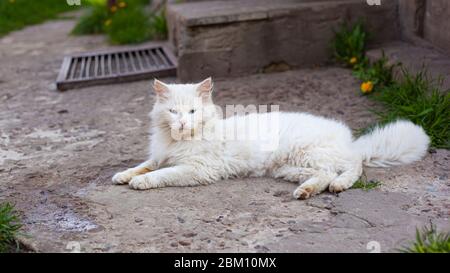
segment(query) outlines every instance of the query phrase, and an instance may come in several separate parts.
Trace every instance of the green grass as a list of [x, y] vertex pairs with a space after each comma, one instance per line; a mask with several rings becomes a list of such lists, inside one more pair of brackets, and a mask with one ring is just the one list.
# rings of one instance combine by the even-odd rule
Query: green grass
[[351, 188], [354, 189], [361, 189], [365, 191], [368, 191], [377, 188], [381, 185], [381, 182], [372, 180], [368, 181], [366, 177], [364, 176], [362, 176], [359, 180], [355, 182]]
[[363, 82], [367, 82], [369, 81], [373, 83], [374, 87], [372, 92], [378, 90], [383, 87], [392, 85], [395, 81], [393, 71], [395, 67], [402, 66], [398, 63], [392, 65], [388, 64], [388, 60], [383, 51], [381, 58], [371, 63], [368, 59], [354, 66], [353, 75], [359, 79]]
[[[378, 60], [370, 62], [365, 55], [366, 44], [369, 34], [365, 32], [362, 23], [357, 23], [351, 26], [344, 24], [335, 34], [335, 38], [332, 43], [335, 59], [352, 68], [354, 76], [361, 80], [361, 90], [367, 97], [379, 102], [385, 107], [382, 111], [372, 110], [378, 117], [378, 123], [369, 126], [357, 132], [358, 136], [366, 133], [376, 126], [381, 126], [399, 119], [407, 119], [418, 125], [422, 126], [431, 140], [431, 147], [450, 149], [450, 90], [442, 90], [441, 80], [435, 80], [430, 78], [425, 68], [414, 74], [402, 67], [400, 63], [391, 65], [383, 51], [383, 56]], [[400, 80], [394, 79], [393, 70], [397, 67], [401, 68]]]
[[111, 19], [111, 24], [106, 27], [106, 32], [112, 44], [130, 44], [141, 43], [151, 39], [151, 33], [150, 22], [149, 18], [140, 8], [136, 7], [130, 7], [130, 8], [117, 11]]
[[[335, 33], [335, 37], [333, 41], [332, 40], [333, 55], [336, 60], [345, 64], [348, 66], [353, 66], [358, 63], [364, 62], [365, 58], [366, 42], [367, 44], [368, 34], [364, 30], [364, 26], [362, 22], [359, 22], [351, 26], [347, 24], [343, 24]], [[350, 64], [350, 60], [353, 58], [356, 58], [356, 64]]]
[[1, 37], [12, 31], [20, 29], [28, 25], [37, 24], [49, 19], [57, 18], [58, 13], [75, 10], [79, 6], [69, 6], [65, 0], [0, 0], [0, 37]]
[[441, 81], [431, 80], [425, 69], [415, 74], [413, 74], [404, 69], [402, 71], [402, 80], [394, 83], [381, 89], [380, 92], [373, 93], [370, 97], [384, 105], [384, 111], [374, 111], [378, 116], [380, 125], [389, 123], [399, 119], [407, 119], [418, 125], [422, 126], [431, 140], [431, 146], [438, 148], [450, 149], [450, 90], [441, 90]]
[[[401, 64], [388, 65], [388, 60], [384, 54], [384, 51], [381, 58], [373, 62], [369, 61], [365, 54], [367, 42], [369, 35], [364, 29], [364, 25], [361, 20], [357, 23], [352, 25], [344, 24], [335, 32], [335, 36], [332, 42], [333, 55], [336, 60], [353, 69], [354, 76], [361, 80], [365, 86], [361, 86], [361, 91], [366, 94], [368, 94], [384, 86], [390, 85], [394, 82], [393, 75], [393, 69]], [[367, 85], [373, 86], [368, 88]]]
[[162, 11], [157, 14], [152, 15], [150, 18], [150, 33], [153, 38], [162, 40], [167, 38], [167, 22], [165, 16], [165, 9], [162, 10]]
[[20, 222], [19, 217], [13, 206], [9, 203], [2, 203], [0, 206], [0, 253], [10, 251], [16, 244], [16, 248], [19, 248], [15, 238], [18, 234], [21, 227], [22, 226]]
[[410, 246], [400, 249], [401, 252], [410, 253], [450, 253], [450, 233], [437, 232], [435, 226], [431, 223], [430, 226], [426, 226], [421, 229], [416, 229], [416, 237], [414, 242], [412, 242]]
[[[164, 39], [167, 35], [167, 26], [163, 10], [157, 14], [147, 14], [144, 10], [144, 4], [148, 4], [148, 1], [140, 0], [118, 0], [114, 11], [108, 8], [105, 0], [90, 0], [90, 4], [89, 10], [85, 15], [81, 17], [78, 23], [72, 31], [72, 34], [79, 35], [106, 33], [111, 44], [130, 44], [141, 43], [153, 39]], [[119, 3], [125, 3], [126, 6], [120, 8]]]
[[103, 6], [97, 5], [93, 5], [95, 6], [90, 7], [86, 13], [81, 17], [76, 25], [72, 31], [72, 34], [76, 35], [97, 34], [104, 32], [104, 25], [109, 16], [108, 10]]

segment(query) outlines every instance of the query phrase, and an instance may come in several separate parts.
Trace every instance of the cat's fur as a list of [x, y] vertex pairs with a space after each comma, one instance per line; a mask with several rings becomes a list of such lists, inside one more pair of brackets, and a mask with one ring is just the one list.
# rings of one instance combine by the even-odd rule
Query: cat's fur
[[[422, 128], [408, 121], [398, 121], [381, 128], [376, 128], [370, 133], [354, 140], [350, 129], [344, 123], [305, 113], [256, 113], [223, 119], [218, 116], [216, 107], [211, 100], [212, 82], [209, 78], [198, 84], [165, 84], [155, 79], [154, 85], [157, 100], [150, 114], [152, 121], [150, 143], [150, 159], [138, 166], [116, 174], [112, 179], [115, 184], [129, 184], [130, 188], [142, 190], [170, 186], [190, 186], [210, 184], [222, 179], [250, 176], [254, 177], [267, 176], [301, 183], [293, 193], [295, 198], [304, 199], [328, 189], [333, 192], [339, 192], [351, 187], [361, 174], [363, 165], [381, 167], [407, 164], [421, 159], [426, 153], [430, 141]], [[217, 132], [222, 133], [246, 122], [255, 123], [261, 117], [272, 117], [277, 114], [278, 123], [271, 137], [276, 139], [278, 147], [272, 151], [261, 149], [261, 142], [245, 140], [246, 130], [238, 129], [236, 134], [244, 136], [243, 140], [229, 140], [218, 137]], [[173, 132], [180, 132], [177, 138], [173, 138]], [[269, 122], [267, 126], [274, 125]]]

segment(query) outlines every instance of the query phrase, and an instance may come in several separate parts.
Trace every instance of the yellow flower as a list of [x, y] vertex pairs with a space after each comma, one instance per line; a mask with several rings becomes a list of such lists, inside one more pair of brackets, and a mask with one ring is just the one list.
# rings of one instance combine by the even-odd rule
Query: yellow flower
[[117, 6], [113, 6], [115, 5], [111, 6], [110, 10], [113, 14], [114, 13], [117, 11]]
[[109, 19], [105, 21], [104, 24], [106, 26], [107, 26], [111, 25], [112, 21], [113, 20]]
[[369, 81], [365, 82], [364, 81], [361, 85], [361, 89], [362, 93], [369, 93], [373, 90], [374, 84], [373, 86], [373, 82]]
[[358, 60], [357, 59], [356, 57], [352, 57], [349, 61], [349, 63], [353, 65], [354, 64], [356, 64]]
[[16, 0], [9, 0], [9, 1], [11, 4], [16, 2], [14, 1]]
[[125, 8], [127, 6], [126, 2], [121, 1], [121, 2], [118, 3], [118, 6], [121, 8]]

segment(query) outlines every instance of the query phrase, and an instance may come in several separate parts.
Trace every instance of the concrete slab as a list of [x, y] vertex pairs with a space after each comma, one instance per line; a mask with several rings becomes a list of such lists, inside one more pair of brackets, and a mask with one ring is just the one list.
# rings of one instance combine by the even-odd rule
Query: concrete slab
[[285, 69], [303, 68], [323, 64], [328, 61], [331, 53], [329, 47], [335, 31], [344, 21], [354, 21], [363, 18], [372, 37], [373, 42], [384, 42], [393, 40], [399, 36], [396, 1], [389, 1], [380, 6], [369, 6], [364, 1], [354, 0], [299, 1], [291, 0], [272, 1], [266, 0], [246, 0], [242, 1], [211, 1], [168, 5], [167, 14], [170, 40], [179, 58], [178, 77], [185, 81], [198, 80], [212, 75], [219, 77], [246, 75], [281, 67]]
[[299, 9], [307, 7], [310, 8], [321, 8], [322, 6], [331, 4], [338, 5], [347, 1], [343, 0], [324, 0], [320, 1], [314, 0], [302, 0], [304, 1], [290, 0], [275, 1], [265, 0], [246, 0], [244, 1], [210, 1], [190, 3], [180, 3], [170, 6], [170, 13], [177, 14], [179, 20], [187, 26], [196, 26], [218, 24], [233, 23], [245, 21], [259, 20], [273, 18], [288, 15]]

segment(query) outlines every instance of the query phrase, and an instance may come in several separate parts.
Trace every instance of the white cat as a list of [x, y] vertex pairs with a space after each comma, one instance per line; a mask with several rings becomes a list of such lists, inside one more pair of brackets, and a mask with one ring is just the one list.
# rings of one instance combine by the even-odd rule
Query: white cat
[[[211, 97], [213, 87], [211, 77], [197, 84], [166, 84], [155, 79], [154, 84], [157, 100], [150, 114], [151, 120], [150, 159], [136, 167], [115, 174], [112, 179], [115, 184], [129, 184], [130, 188], [142, 190], [170, 186], [192, 186], [209, 184], [222, 179], [250, 176], [255, 177], [267, 176], [301, 183], [293, 193], [295, 198], [306, 199], [327, 189], [333, 192], [339, 192], [350, 188], [362, 173], [362, 166], [384, 167], [411, 163], [420, 159], [425, 155], [429, 144], [429, 139], [422, 128], [408, 121], [397, 121], [382, 128], [378, 128], [354, 141], [351, 130], [341, 122], [305, 113], [287, 113], [281, 112], [259, 113], [222, 118]], [[264, 131], [265, 140], [249, 137], [257, 123]], [[264, 149], [268, 141], [277, 144], [271, 149]], [[229, 133], [231, 138], [223, 137]]]

